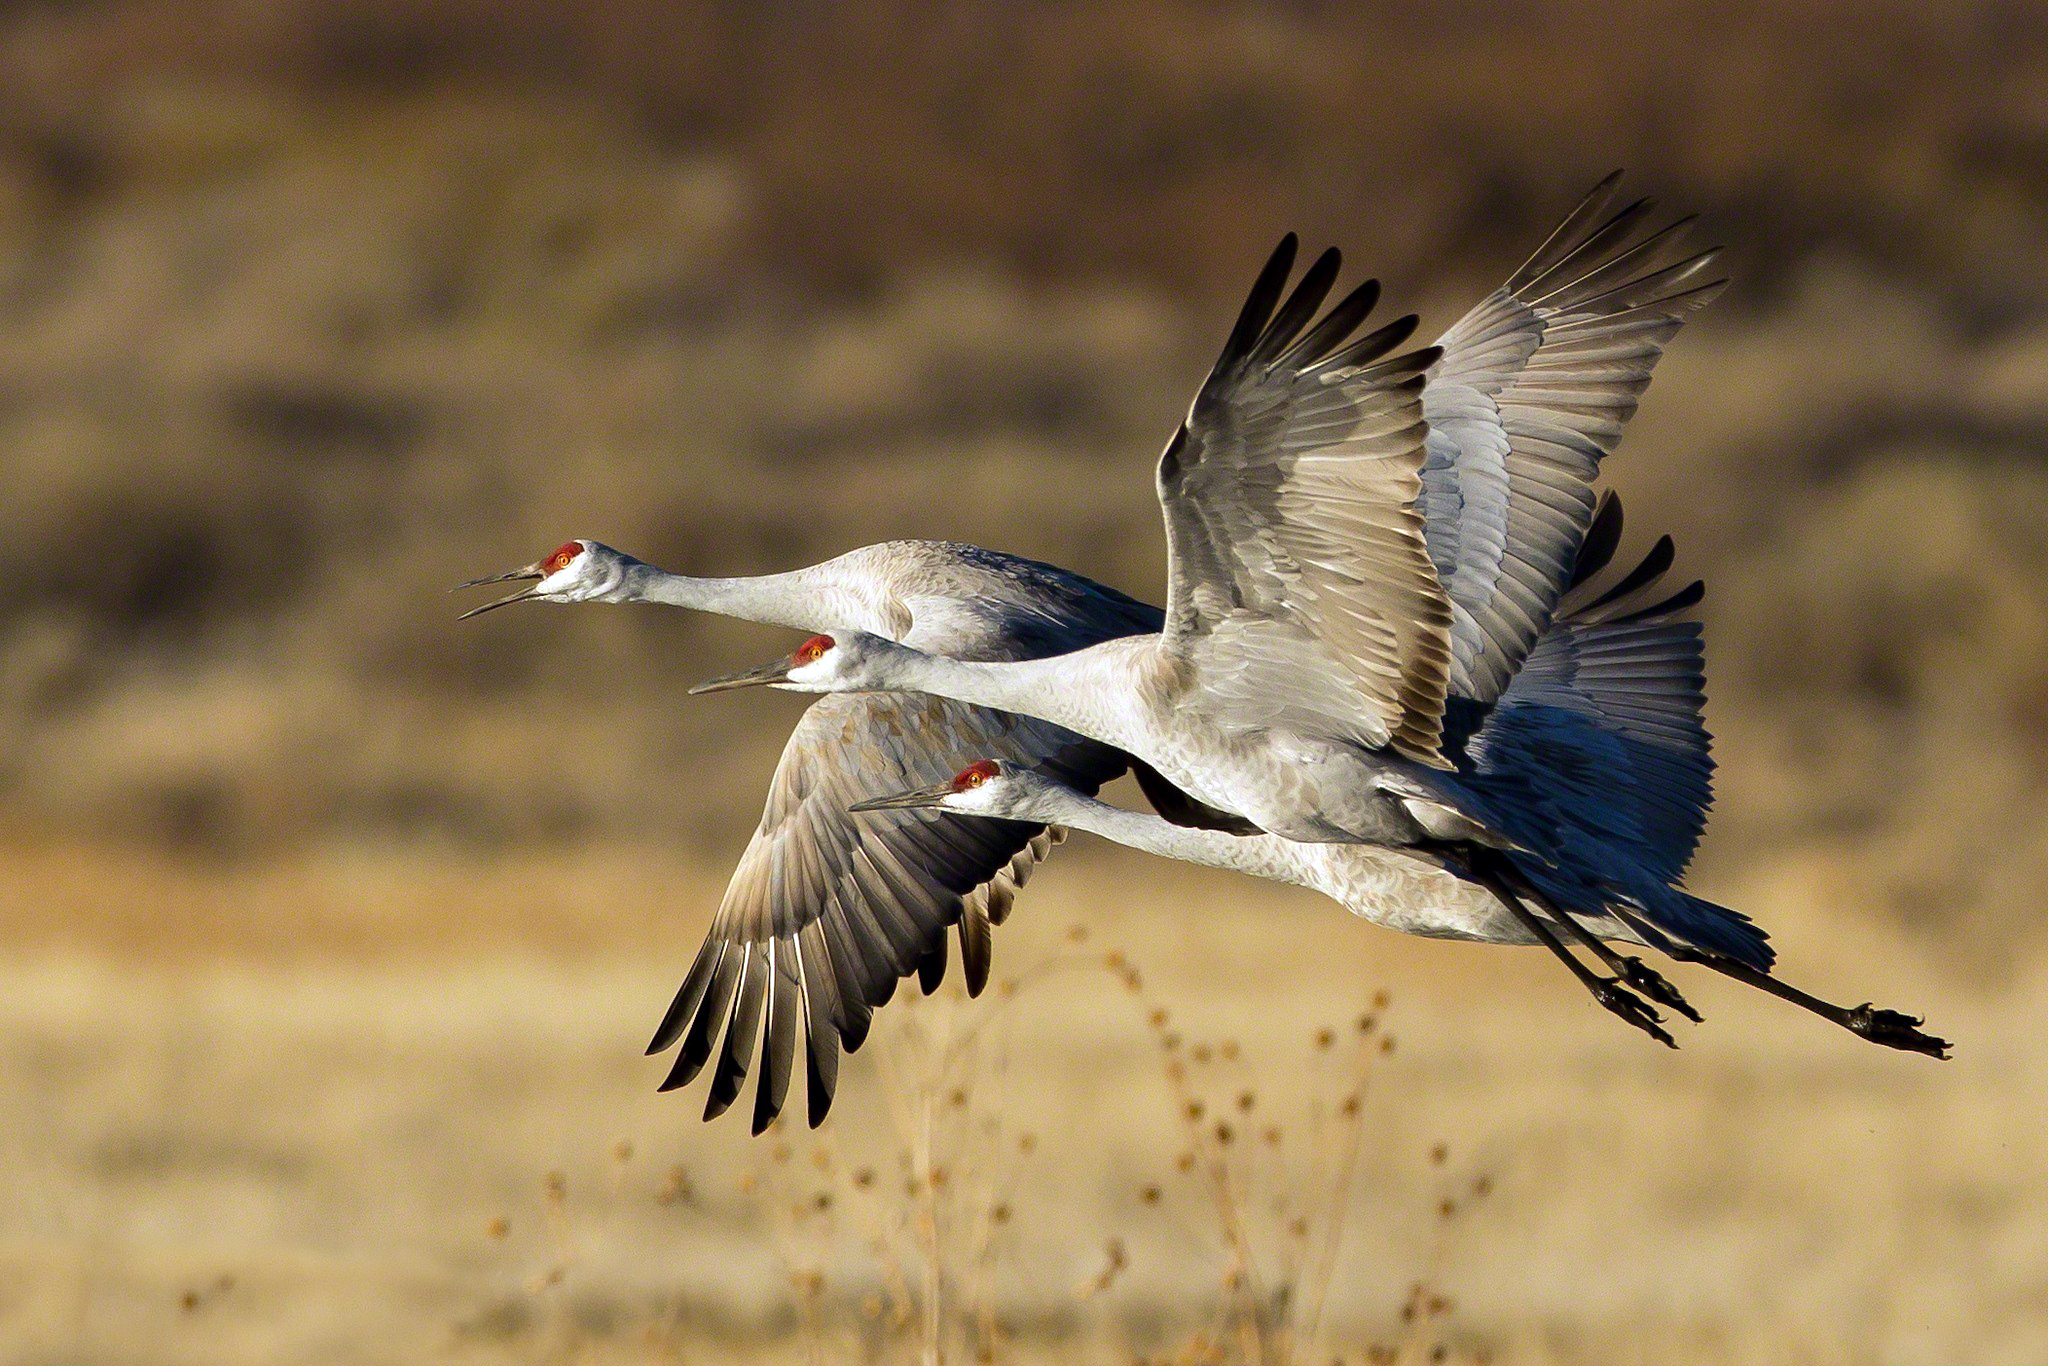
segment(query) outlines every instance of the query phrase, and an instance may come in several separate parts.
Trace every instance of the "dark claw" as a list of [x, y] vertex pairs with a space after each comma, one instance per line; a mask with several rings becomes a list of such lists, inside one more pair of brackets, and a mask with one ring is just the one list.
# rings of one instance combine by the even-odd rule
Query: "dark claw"
[[1669, 981], [1639, 958], [1626, 957], [1621, 960], [1621, 978], [1625, 983], [1651, 1000], [1672, 1010], [1681, 1016], [1695, 1023], [1701, 1023], [1703, 1018]]
[[1662, 1017], [1649, 1005], [1629, 991], [1619, 981], [1605, 981], [1593, 990], [1594, 997], [1610, 1011], [1668, 1047], [1677, 1048], [1676, 1040], [1661, 1027]]
[[1944, 1060], [1950, 1056], [1948, 1041], [1925, 1033], [1918, 1028], [1924, 1021], [1920, 1018], [1893, 1011], [1875, 1008], [1867, 1002], [1850, 1011], [1844, 1022], [1847, 1028], [1866, 1040], [1903, 1051], [1909, 1051]]

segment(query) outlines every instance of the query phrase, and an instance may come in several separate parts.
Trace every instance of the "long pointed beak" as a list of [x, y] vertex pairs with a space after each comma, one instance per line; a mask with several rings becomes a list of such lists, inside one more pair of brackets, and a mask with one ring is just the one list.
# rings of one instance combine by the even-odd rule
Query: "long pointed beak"
[[764, 665], [711, 679], [688, 688], [689, 695], [698, 695], [747, 687], [770, 685], [786, 681], [792, 665], [788, 659], [780, 659]]
[[937, 807], [954, 790], [950, 782], [867, 799], [849, 805], [846, 810], [852, 813], [881, 810]]
[[[454, 586], [449, 592], [457, 592], [467, 589], [516, 580], [538, 580], [544, 577], [537, 564], [502, 574], [475, 579]], [[456, 619], [464, 620], [499, 607], [526, 600], [530, 600], [538, 596], [535, 590], [527, 589], [465, 611]]]

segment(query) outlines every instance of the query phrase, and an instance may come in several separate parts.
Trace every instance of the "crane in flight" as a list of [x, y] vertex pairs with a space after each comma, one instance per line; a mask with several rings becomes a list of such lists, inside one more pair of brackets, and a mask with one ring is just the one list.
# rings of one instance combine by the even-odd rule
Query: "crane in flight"
[[[998, 663], [959, 660], [862, 634], [813, 636], [787, 658], [700, 685], [699, 691], [765, 684], [805, 692], [921, 691], [1046, 720], [1139, 757], [1196, 800], [1289, 841], [1372, 845], [1425, 859], [1488, 892], [1529, 935], [1553, 950], [1618, 1017], [1668, 1042], [1647, 995], [1679, 1007], [1659, 978], [1598, 977], [1577, 960], [1553, 928], [1617, 919], [1646, 941], [1767, 981], [1771, 958], [1763, 936], [1744, 916], [1676, 889], [1673, 871], [1624, 842], [1592, 838], [1612, 813], [1608, 794], [1483, 762], [1449, 742], [1449, 699], [1498, 703], [1551, 618], [1592, 519], [1592, 476], [1644, 384], [1643, 352], [1722, 283], [1693, 284], [1704, 255], [1635, 275], [1643, 245], [1583, 272], [1539, 256], [1507, 288], [1563, 307], [1531, 329], [1527, 304], [1469, 317], [1439, 345], [1397, 355], [1412, 318], [1359, 335], [1378, 296], [1370, 281], [1322, 311], [1340, 267], [1334, 248], [1314, 261], [1289, 290], [1297, 244], [1290, 234], [1270, 258], [1156, 474], [1169, 545], [1164, 629], [1044, 659]], [[1900, 1016], [1863, 1014], [1851, 1026], [1877, 1041], [1911, 1047]]]
[[[848, 812], [864, 799], [940, 778], [989, 753], [1055, 773], [1088, 793], [1130, 768], [1128, 755], [1042, 722], [921, 694], [871, 694], [819, 699], [798, 722], [776, 766], [759, 826], [745, 849], [684, 983], [651, 1038], [649, 1054], [681, 1046], [661, 1089], [687, 1086], [718, 1055], [707, 1095], [707, 1120], [736, 1101], [759, 1043], [763, 1060], [751, 1125], [760, 1133], [784, 1108], [802, 1033], [809, 1123], [822, 1123], [836, 1086], [840, 1050], [856, 1051], [901, 979], [914, 973], [930, 992], [946, 971], [948, 928], [956, 927], [967, 989], [978, 995], [989, 975], [992, 926], [1002, 923], [1017, 891], [1064, 833], [1033, 822], [975, 822], [932, 811]], [[1018, 659], [1060, 653], [1120, 635], [1159, 629], [1159, 610], [1069, 571], [970, 545], [929, 541], [883, 542], [789, 573], [737, 578], [702, 578], [669, 573], [598, 542], [579, 539], [525, 569], [459, 586], [534, 579], [532, 587], [473, 609], [465, 617], [515, 602], [650, 602], [808, 630], [861, 630], [973, 659]], [[1181, 820], [1198, 818], [1195, 806], [1140, 764], [1138, 781], [1162, 812]]]
[[[802, 1020], [812, 1124], [829, 1108], [839, 1048], [856, 1049], [899, 978], [914, 972], [929, 991], [945, 971], [945, 926], [957, 925], [969, 991], [987, 979], [990, 933], [1024, 879], [1062, 833], [1055, 825], [997, 822], [995, 838], [942, 811], [905, 809], [848, 814], [861, 800], [944, 779], [975, 758], [993, 757], [1028, 768], [1057, 763], [1076, 790], [1088, 793], [1132, 763], [1125, 752], [1001, 710], [893, 693], [823, 697], [801, 721], [780, 758], [761, 823], [649, 1052], [683, 1045], [663, 1087], [687, 1085], [725, 1041], [710, 1087], [707, 1118], [736, 1099], [758, 1040], [764, 1057], [753, 1120], [759, 1130], [782, 1108]], [[1424, 479], [1437, 495], [1422, 530], [1453, 596], [1452, 701], [1495, 697], [1505, 682], [1503, 657], [1471, 646], [1480, 638], [1533, 639], [1592, 514], [1591, 483], [1600, 459], [1613, 449], [1666, 343], [1718, 285], [1683, 287], [1713, 255], [1674, 252], [1689, 218], [1643, 233], [1648, 199], [1615, 209], [1618, 172], [1589, 193], [1526, 264], [1445, 334], [1421, 404], [1430, 431]], [[530, 579], [531, 586], [471, 610], [465, 617], [516, 602], [652, 602], [836, 635], [859, 632], [972, 662], [1045, 658], [1164, 628], [1161, 611], [1065, 570], [959, 543], [898, 540], [787, 573], [734, 579], [673, 575], [591, 539], [575, 540], [527, 567], [460, 586]], [[1141, 762], [1132, 765], [1146, 796], [1172, 823], [1250, 832], [1251, 822], [1197, 800]], [[1348, 302], [1361, 319], [1378, 292], [1367, 285]]]
[[[1681, 615], [1700, 598], [1697, 582], [1668, 595], [1657, 584], [1672, 559], [1668, 537], [1622, 582], [1604, 590], [1594, 582], [1618, 540], [1621, 505], [1610, 496], [1603, 503], [1557, 614], [1497, 702], [1488, 708], [1455, 700], [1446, 717], [1447, 746], [1483, 770], [1514, 773], [1535, 786], [1576, 787], [1568, 804], [1586, 815], [1575, 837], [1591, 845], [1626, 845], [1626, 853], [1676, 882], [1692, 859], [1710, 807], [1713, 760], [1703, 718], [1703, 653], [1699, 623]], [[864, 801], [859, 810], [935, 809], [990, 819], [1031, 820], [1084, 831], [1145, 852], [1313, 889], [1374, 924], [1425, 937], [1513, 944], [1541, 941], [1488, 890], [1424, 860], [1363, 843], [1315, 843], [1174, 826], [1156, 816], [1108, 804], [1048, 773], [983, 758], [944, 782]], [[1696, 1022], [1701, 1017], [1653, 968], [1610, 947], [1615, 942], [1645, 946], [1706, 965], [1800, 1006], [1875, 1043], [1946, 1058], [1948, 1043], [1919, 1029], [1921, 1019], [1872, 1006], [1838, 1007], [1771, 976], [1768, 944], [1764, 967], [1696, 952], [1615, 902], [1599, 912], [1539, 919], [1551, 933], [1590, 951], [1619, 981]], [[1576, 971], [1597, 993], [1610, 989], [1581, 966]], [[1658, 1021], [1653, 1036], [1675, 1043]]]

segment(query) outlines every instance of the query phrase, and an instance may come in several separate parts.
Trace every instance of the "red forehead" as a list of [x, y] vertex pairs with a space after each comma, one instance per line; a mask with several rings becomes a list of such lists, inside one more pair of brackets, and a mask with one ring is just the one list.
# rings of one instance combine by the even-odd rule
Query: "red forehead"
[[580, 543], [573, 541], [564, 544], [559, 547], [547, 558], [547, 562], [558, 567], [564, 567], [583, 551]]
[[828, 635], [818, 634], [807, 639], [799, 648], [797, 654], [820, 654], [833, 648], [835, 644], [833, 638]]
[[957, 790], [963, 790], [972, 785], [977, 779], [985, 781], [999, 776], [1001, 771], [999, 764], [995, 761], [986, 759], [975, 762], [964, 769], [956, 776], [953, 786]]

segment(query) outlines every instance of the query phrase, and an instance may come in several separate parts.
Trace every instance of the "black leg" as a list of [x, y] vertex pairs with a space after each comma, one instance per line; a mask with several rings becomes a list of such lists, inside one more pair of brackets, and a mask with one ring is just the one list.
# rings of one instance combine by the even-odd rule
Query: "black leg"
[[1577, 959], [1543, 920], [1525, 907], [1514, 890], [1499, 878], [1481, 867], [1471, 867], [1470, 874], [1493, 894], [1536, 938], [1567, 966], [1599, 1003], [1622, 1019], [1669, 1047], [1677, 1048], [1676, 1040], [1662, 1027], [1661, 1018], [1654, 1009], [1617, 980], [1598, 976]]
[[1529, 894], [1547, 914], [1587, 948], [1624, 983], [1652, 1001], [1668, 1008], [1694, 1023], [1701, 1023], [1703, 1018], [1668, 980], [1638, 957], [1620, 954], [1573, 916], [1562, 911], [1533, 886], [1527, 889]]
[[[1738, 962], [1667, 940], [1665, 951], [1678, 961], [1697, 963], [1794, 1004], [1876, 1044], [1947, 1060], [1950, 1046], [1945, 1040], [1919, 1030], [1923, 1019], [1875, 1007], [1870, 1002], [1853, 1008], [1835, 1005], [1789, 985], [1767, 973]], [[1648, 938], [1650, 929], [1625, 911], [1620, 917]]]

